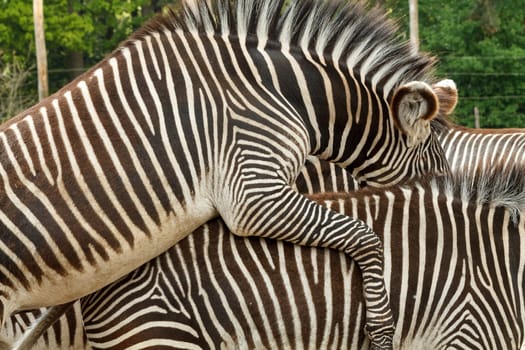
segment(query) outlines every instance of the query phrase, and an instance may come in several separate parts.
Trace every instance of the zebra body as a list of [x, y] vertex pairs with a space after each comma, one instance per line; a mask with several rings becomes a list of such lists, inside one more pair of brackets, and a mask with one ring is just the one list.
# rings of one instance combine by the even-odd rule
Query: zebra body
[[[480, 169], [487, 169], [486, 165], [498, 163], [504, 167], [514, 164], [523, 164], [519, 157], [525, 153], [521, 148], [524, 133], [520, 129], [506, 130], [502, 133], [498, 130], [480, 130], [464, 128], [447, 123], [447, 129], [440, 133], [440, 140], [453, 169], [460, 170], [465, 174], [472, 174]], [[318, 192], [343, 191], [347, 192], [357, 188], [357, 184], [347, 172], [326, 162], [319, 162], [317, 158], [309, 157], [309, 161], [298, 177], [296, 186], [300, 191], [312, 194]], [[439, 98], [443, 114], [449, 114], [453, 109], [457, 100], [457, 92], [454, 85], [447, 82], [443, 82], [433, 87]], [[102, 347], [110, 336], [101, 340], [98, 335], [97, 323], [98, 317], [90, 308], [90, 316], [93, 320], [91, 333], [95, 343]], [[152, 287], [147, 282], [151, 276], [145, 273], [141, 277], [135, 276], [133, 283], [127, 282], [131, 285], [135, 286], [140, 284], [140, 277], [144, 280], [143, 286]], [[507, 348], [520, 348], [514, 344], [521, 344], [517, 336], [510, 336], [503, 339], [514, 339], [514, 343], [508, 341]], [[150, 268], [151, 274], [160, 273], [164, 267], [157, 262], [155, 267]], [[485, 345], [477, 348], [506, 348], [501, 345], [495, 346]], [[116, 295], [106, 301], [110, 305], [117, 299]], [[523, 323], [518, 323], [514, 331], [521, 329]], [[167, 253], [164, 259], [168, 259], [175, 253]], [[501, 156], [506, 156], [513, 161], [505, 161]], [[493, 158], [479, 158], [480, 154]], [[244, 243], [240, 241], [236, 244], [245, 247]], [[148, 324], [155, 324], [151, 317]], [[514, 145], [510, 146], [509, 140], [513, 140]], [[464, 163], [460, 159], [471, 159]], [[473, 149], [481, 150], [476, 152], [470, 151]], [[169, 266], [178, 266], [172, 262]], [[138, 294], [138, 290], [134, 290], [134, 295]], [[468, 164], [478, 164], [472, 167]], [[140, 306], [136, 310], [143, 310]], [[169, 303], [169, 298], [164, 302]], [[90, 304], [96, 305], [97, 301]], [[159, 320], [165, 319], [164, 315]], [[142, 267], [144, 272], [147, 268]], [[335, 272], [330, 270], [331, 275]]]
[[[333, 192], [340, 191], [347, 192], [355, 190], [359, 187], [352, 176], [347, 175], [347, 171], [332, 163], [324, 161], [319, 161], [318, 157], [308, 156], [305, 166], [301, 170], [294, 186], [300, 193], [312, 194], [323, 192]], [[73, 307], [66, 311], [65, 315], [59, 319], [57, 323], [51, 326], [31, 347], [35, 350], [47, 350], [92, 349], [84, 333], [82, 315], [79, 301]], [[8, 343], [14, 343], [22, 339], [24, 333], [37, 323], [39, 318], [47, 310], [43, 309], [38, 311], [21, 312], [9, 318], [0, 334]], [[144, 291], [148, 296], [149, 291]]]
[[[228, 235], [226, 226], [219, 220], [206, 224], [166, 253], [111, 286], [82, 299], [82, 310], [88, 338], [95, 349], [154, 348], [216, 349], [221, 348], [321, 349], [334, 348], [365, 349], [370, 344], [363, 330], [365, 319], [361, 278], [357, 265], [342, 254], [329, 250], [296, 246], [282, 242]], [[381, 191], [369, 189], [347, 194], [325, 194], [313, 197], [344, 214], [363, 218], [381, 236], [385, 251], [385, 278], [396, 322], [394, 349], [519, 349], [525, 346], [525, 184], [522, 168], [512, 172], [495, 172], [472, 179], [467, 176], [453, 180], [442, 178], [423, 180]]]
[[[347, 174], [344, 170], [334, 166], [330, 163], [324, 162], [319, 162], [317, 158], [309, 157], [306, 167], [301, 172], [297, 181], [297, 186], [302, 192], [312, 194], [320, 192], [341, 191], [346, 192], [354, 190], [357, 188], [357, 183], [353, 182], [353, 178]], [[158, 281], [152, 282], [152, 275], [158, 274], [161, 275], [168, 275], [174, 273], [173, 266], [178, 266], [178, 262], [183, 254], [187, 253], [189, 243], [184, 242], [181, 246], [181, 254], [175, 254], [175, 252], [168, 252], [161, 258], [151, 263], [155, 266], [145, 267], [147, 266], [141, 267], [141, 273], [135, 272], [133, 280], [130, 275], [120, 286], [128, 285], [121, 290], [129, 290], [131, 296], [138, 296], [140, 293], [140, 288], [136, 286], [142, 286], [147, 296], [156, 293], [159, 304], [165, 303], [168, 306], [170, 302], [170, 298], [167, 298], [163, 301], [157, 294], [162, 294], [159, 290], [154, 287]], [[507, 349], [516, 349], [521, 348], [517, 345], [523, 343], [518, 335], [523, 336], [523, 320], [519, 318], [519, 322], [515, 323], [510, 323], [515, 326], [510, 327], [509, 332], [510, 336], [499, 333], [504, 333], [503, 329], [493, 330], [492, 329], [491, 334], [501, 334], [500, 338], [501, 339], [509, 339], [509, 342], [493, 345], [485, 339], [485, 343], [482, 345], [470, 347], [472, 348], [483, 349], [494, 349], [498, 348]], [[90, 323], [91, 327], [90, 333], [93, 337], [92, 341], [99, 347], [105, 348], [109, 339], [111, 339], [111, 335], [107, 335], [106, 337], [102, 337], [98, 334], [101, 333], [98, 323], [107, 313], [103, 312], [98, 316], [95, 306], [101, 302], [97, 299], [96, 301], [91, 300], [86, 303], [89, 305], [89, 310], [88, 314], [91, 320]], [[477, 137], [470, 143], [471, 147], [475, 142], [481, 142], [479, 147], [486, 147], [487, 151], [480, 152], [479, 154], [495, 155], [500, 156], [504, 154], [510, 157], [516, 153], [516, 157], [513, 162], [514, 166], [520, 163], [518, 156], [522, 153], [520, 152], [514, 153], [519, 150], [519, 147], [513, 147], [507, 148], [507, 151], [490, 152], [494, 144], [501, 145], [505, 144], [505, 142], [500, 142], [491, 144], [490, 142], [482, 142], [482, 141], [489, 136]], [[286, 249], [288, 245], [283, 245], [285, 249], [280, 250], [274, 247], [268, 251], [264, 250], [266, 255], [271, 254], [277, 254], [271, 257], [275, 261], [279, 255], [275, 252], [282, 254], [281, 251], [290, 252], [290, 254], [286, 255], [286, 261], [292, 261], [294, 266], [300, 262], [296, 262], [300, 258], [302, 263], [305, 261], [303, 256], [308, 255], [308, 250], [297, 247], [293, 249]], [[317, 266], [329, 266], [323, 271], [327, 271], [331, 276], [335, 275], [337, 277], [331, 277], [337, 281], [346, 279], [339, 276], [346, 276], [345, 275], [338, 266], [332, 270], [333, 263], [330, 262], [334, 259], [332, 258], [329, 259], [315, 250], [315, 255], [318, 260], [320, 256], [324, 258], [319, 262], [317, 262]], [[232, 239], [235, 247], [240, 246], [241, 251], [249, 249], [252, 251], [261, 244], [264, 248], [268, 244], [272, 245], [274, 243], [264, 240], [260, 244], [258, 240], [244, 240]], [[450, 150], [454, 149], [459, 150], [467, 150], [469, 147], [450, 147], [455, 143], [452, 141], [444, 141], [443, 145], [447, 151], [447, 156], [453, 161], [451, 165], [453, 168], [457, 170], [460, 163], [458, 160], [461, 156], [457, 153], [453, 156], [451, 156]], [[217, 255], [216, 250], [221, 252], [221, 254], [226, 254], [224, 249], [234, 250], [227, 238], [222, 245], [222, 251], [217, 247], [218, 243], [212, 239], [213, 243], [217, 243], [215, 246], [209, 243], [208, 242], [207, 254], [213, 256]], [[461, 137], [449, 137], [451, 140], [465, 138], [469, 135], [475, 135], [476, 130], [466, 129], [460, 127], [451, 128], [447, 135], [469, 134]], [[114, 296], [110, 293], [107, 295], [100, 293], [99, 298], [101, 298], [100, 295], [105, 295], [107, 304], [104, 304], [105, 308], [109, 306], [108, 310], [113, 310], [111, 306], [118, 308], [129, 299], [121, 300], [116, 306], [112, 303], [120, 299], [117, 292]], [[164, 308], [158, 308], [158, 314], [152, 313], [147, 316], [147, 325], [152, 326], [151, 333], [155, 332], [156, 328], [155, 323], [155, 319], [159, 321], [167, 319], [165, 315], [161, 316], [159, 315]], [[403, 346], [399, 346], [399, 348], [410, 348], [410, 346], [418, 348], [438, 348], [441, 346], [435, 345], [425, 347], [424, 342], [421, 338], [418, 340], [405, 340]], [[313, 290], [312, 295], [309, 302], [313, 304], [312, 300], [318, 301], [326, 299], [324, 295], [320, 297], [314, 297], [315, 293], [319, 293], [319, 290], [326, 290], [320, 288], [321, 282], [317, 282], [317, 284], [313, 284], [308, 290]], [[472, 174], [475, 169], [487, 169], [483, 162], [479, 160], [479, 166], [477, 167], [462, 166], [461, 169], [464, 169], [464, 174]], [[493, 164], [498, 163], [505, 168], [512, 164], [502, 159], [496, 158], [496, 159], [484, 162], [487, 164]], [[513, 132], [510, 138], [519, 141], [522, 135], [521, 130], [517, 129], [518, 130], [505, 130]], [[273, 286], [273, 291], [280, 291], [283, 285], [283, 281], [278, 279], [275, 286]], [[211, 233], [213, 229], [208, 228], [204, 231], [205, 235], [202, 239], [208, 241]], [[139, 305], [135, 305], [135, 310], [144, 310], [148, 308], [144, 305], [140, 305], [140, 303], [144, 303], [143, 299], [139, 298], [140, 301]], [[200, 236], [191, 235], [191, 241], [197, 237], [197, 242], [193, 242], [191, 245], [193, 248], [198, 247], [198, 242], [201, 238]], [[323, 344], [320, 339], [321, 335], [312, 335], [313, 338], [318, 337], [312, 344]], [[152, 336], [138, 331], [136, 337], [142, 336], [147, 339]], [[329, 317], [333, 317], [333, 314], [324, 314], [319, 316], [320, 319], [326, 319]], [[141, 318], [137, 316], [133, 325], [139, 326]], [[286, 327], [282, 327], [278, 330], [274, 330], [274, 333], [284, 332]], [[219, 231], [225, 230], [224, 226], [220, 224], [216, 224]], [[338, 261], [335, 265], [340, 264], [345, 267], [345, 260], [341, 258], [341, 262]], [[271, 274], [272, 277], [264, 280], [275, 281], [275, 274]], [[457, 336], [462, 333], [451, 331], [449, 333]], [[345, 278], [353, 281], [357, 276], [347, 277]], [[290, 256], [291, 252], [295, 252], [296, 249], [300, 253]], [[467, 157], [472, 152], [466, 152], [462, 156]], [[280, 343], [281, 348], [286, 348], [285, 343]], [[76, 318], [78, 319], [82, 319], [81, 315], [77, 313]], [[343, 324], [341, 323], [337, 323], [335, 318], [331, 324]], [[167, 288], [167, 283], [163, 283], [163, 288]], [[281, 324], [291, 324], [285, 320]], [[499, 137], [506, 138], [505, 134], [501, 134]], [[125, 334], [124, 330], [116, 333], [121, 334]], [[318, 274], [324, 273], [318, 269], [317, 269]], [[250, 290], [247, 288], [240, 288], [240, 290]], [[242, 334], [246, 334], [247, 330], [244, 329]], [[360, 215], [353, 213], [347, 213], [350, 215]], [[326, 330], [326, 324], [324, 329], [328, 333], [332, 331]], [[197, 265], [201, 266], [200, 262], [196, 262]], [[301, 304], [296, 299], [296, 303], [299, 305]], [[69, 319], [75, 314], [71, 313]], [[126, 309], [126, 312], [130, 312], [130, 309]], [[335, 340], [333, 344], [339, 344]], [[282, 314], [288, 315], [287, 311]], [[329, 254], [326, 256], [330, 257], [333, 256]], [[66, 318], [65, 318], [60, 321], [64, 322]], [[197, 233], [201, 233], [200, 228]], [[403, 290], [408, 291], [408, 287]], [[498, 324], [495, 320], [493, 324]], [[362, 338], [356, 342], [361, 342]], [[357, 274], [354, 270], [353, 275]], [[199, 277], [202, 279], [205, 277], [201, 276]], [[465, 303], [465, 309], [468, 304]], [[323, 329], [322, 327], [318, 327], [318, 329]], [[205, 271], [200, 274], [204, 275]], [[371, 213], [369, 217], [374, 215]], [[493, 231], [497, 231], [496, 227]], [[169, 259], [173, 259], [173, 261], [169, 261]], [[185, 270], [185, 274], [187, 275], [187, 271]], [[362, 333], [358, 334], [362, 337]], [[460, 213], [459, 208], [457, 213]], [[180, 338], [185, 340], [185, 337]], [[295, 287], [293, 291], [297, 290]], [[495, 133], [498, 130], [494, 130]], [[490, 137], [491, 140], [494, 137]], [[513, 229], [510, 230], [512, 233]], [[229, 258], [225, 260], [228, 261]], [[201, 285], [203, 284], [201, 280]]]
[[[347, 171], [332, 163], [320, 160], [316, 157], [308, 156], [305, 165], [301, 170], [293, 186], [301, 193], [314, 194], [321, 192], [348, 192], [356, 190], [359, 185]], [[30, 349], [36, 350], [47, 350], [92, 349], [84, 333], [82, 315], [79, 301], [71, 309], [67, 310], [63, 316], [36, 340]], [[6, 324], [0, 334], [6, 343], [13, 344], [21, 340], [26, 332], [38, 323], [39, 319], [46, 312], [45, 308], [37, 311], [29, 311], [17, 313], [7, 320]]]
[[487, 168], [495, 164], [502, 163], [509, 167], [519, 164], [525, 166], [525, 129], [473, 129], [456, 126], [450, 128], [439, 135], [440, 142], [443, 147], [451, 168], [456, 169], [464, 169], [465, 172], [473, 173], [477, 171], [477, 167]]
[[429, 125], [438, 108], [437, 98], [428, 85], [432, 60], [425, 56], [412, 54], [408, 45], [396, 42], [392, 25], [377, 10], [367, 14], [360, 4], [310, 2], [286, 6], [271, 0], [240, 0], [231, 5], [228, 0], [188, 2], [179, 15], [172, 13], [160, 17], [135, 34], [109, 57], [54, 95], [0, 126], [0, 179], [3, 191], [0, 219], [2, 238], [0, 248], [0, 314], [2, 323], [13, 311], [68, 302], [101, 288], [165, 251], [205, 222], [219, 215], [233, 233], [281, 239], [298, 244], [332, 248], [345, 252], [356, 260], [362, 270], [367, 303], [368, 330], [375, 346], [389, 345], [393, 324], [382, 276], [382, 251], [378, 237], [364, 223], [331, 211], [293, 191], [290, 187], [309, 153], [349, 168], [357, 178], [375, 184], [390, 184], [431, 170], [447, 171], [444, 155]]
[[439, 141], [444, 150], [451, 169], [471, 174], [475, 174], [480, 168], [485, 169], [497, 165], [504, 168], [513, 167], [517, 164], [525, 165], [525, 129], [489, 129], [485, 128], [477, 129], [469, 128], [454, 124], [445, 116], [451, 114], [454, 109], [458, 99], [458, 93], [454, 81], [446, 79], [432, 85], [433, 90], [439, 98], [440, 104], [440, 116], [433, 125], [437, 131]]

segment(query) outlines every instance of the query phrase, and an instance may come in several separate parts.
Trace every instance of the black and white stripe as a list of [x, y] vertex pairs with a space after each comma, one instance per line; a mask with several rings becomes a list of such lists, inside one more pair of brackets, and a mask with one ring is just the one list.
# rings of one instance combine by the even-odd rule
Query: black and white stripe
[[[356, 190], [358, 186], [351, 176], [346, 174], [345, 170], [329, 162], [321, 161], [317, 157], [309, 156], [294, 185], [299, 192], [309, 194], [338, 191], [347, 192]], [[86, 350], [91, 349], [84, 332], [82, 315], [79, 301], [72, 308], [66, 311], [65, 315], [61, 317], [30, 346], [32, 350], [68, 350], [73, 349], [78, 350], [82, 349]], [[9, 343], [14, 343], [22, 340], [23, 334], [37, 324], [40, 316], [46, 312], [45, 308], [37, 311], [19, 312], [7, 320], [1, 333], [1, 337]], [[31, 333], [31, 337], [39, 336]]]
[[344, 1], [282, 3], [268, 0], [208, 1], [201, 0], [187, 4], [180, 14], [164, 14], [136, 33], [110, 56], [63, 89], [0, 127], [0, 177], [3, 199], [0, 214], [0, 314], [2, 322], [14, 311], [68, 302], [103, 287], [165, 251], [209, 219], [220, 216], [235, 234], [276, 238], [300, 244], [327, 247], [345, 252], [358, 262], [364, 277], [369, 331], [374, 343], [388, 345], [393, 324], [382, 277], [382, 250], [378, 237], [363, 223], [322, 207], [290, 188], [308, 154], [345, 166], [360, 180], [379, 185], [391, 184], [428, 171], [447, 171], [443, 153], [429, 125], [438, 108], [437, 98], [430, 88], [432, 59], [412, 52], [407, 44], [398, 41], [394, 26], [377, 10], [366, 11], [360, 4], [348, 4]]
[[[440, 140], [454, 171], [459, 172], [466, 176], [473, 176], [482, 169], [490, 169], [487, 165], [499, 164], [499, 170], [504, 170], [510, 167], [519, 167], [524, 161], [519, 157], [525, 154], [521, 147], [523, 142], [523, 133], [521, 129], [503, 130], [490, 130], [484, 129], [480, 130], [470, 129], [458, 126], [451, 123], [445, 119], [439, 120], [443, 125], [435, 125], [440, 132]], [[356, 189], [357, 185], [352, 177], [343, 170], [333, 166], [332, 163], [321, 162], [316, 158], [310, 157], [306, 167], [303, 168], [297, 180], [296, 186], [300, 191], [311, 194], [319, 192], [341, 191], [346, 192]], [[466, 316], [463, 321], [457, 322], [456, 326], [449, 331], [449, 335], [440, 340], [436, 340], [432, 338], [439, 332], [429, 336], [430, 331], [428, 328], [410, 331], [415, 339], [405, 339], [402, 348], [420, 347], [439, 348], [445, 347], [446, 341], [454, 342], [460, 344], [465, 341], [459, 339], [470, 336], [466, 332], [468, 319]], [[470, 346], [456, 346], [476, 349], [517, 348], [523, 344], [523, 320], [519, 319], [515, 327], [510, 327], [508, 331], [512, 335], [505, 334], [506, 328], [496, 328], [502, 325], [496, 321], [487, 318], [484, 322], [491, 324], [491, 334], [498, 334], [498, 339], [490, 339], [490, 340], [485, 339], [483, 343]], [[453, 109], [457, 101], [457, 91], [455, 85], [450, 81], [443, 81], [433, 86], [439, 98], [443, 116], [450, 113]], [[92, 320], [91, 327], [92, 325], [91, 333], [97, 346], [104, 348], [111, 337], [109, 334], [104, 338], [100, 335], [101, 329], [98, 320], [104, 317], [96, 314], [93, 310], [96, 306], [89, 305], [89, 316]], [[153, 288], [151, 284], [151, 276], [144, 274], [139, 276], [135, 275], [133, 282], [123, 282], [121, 286], [122, 290], [126, 290], [126, 283], [137, 288], [130, 295], [139, 294], [139, 286], [142, 285], [148, 290], [145, 294], [150, 293], [148, 287]], [[404, 287], [405, 299], [400, 299], [399, 304], [399, 308], [409, 300], [408, 292], [413, 285], [425, 280], [420, 278], [415, 282], [408, 283], [407, 287]], [[167, 269], [164, 265], [174, 266], [173, 261], [168, 264], [165, 262], [163, 266], [147, 267], [143, 267], [141, 271], [158, 271], [153, 273], [161, 273], [165, 267]], [[479, 197], [483, 197], [481, 193], [486, 192], [486, 189], [480, 192], [464, 185], [463, 195], [470, 193], [477, 193]], [[403, 196], [409, 196], [409, 200], [421, 195], [419, 192], [414, 193], [415, 189], [411, 189], [411, 192], [403, 192]], [[247, 249], [246, 246], [251, 247], [252, 246], [234, 239], [233, 244], [240, 247], [241, 251]], [[155, 326], [155, 317], [153, 312], [149, 314], [148, 324]], [[282, 281], [276, 283], [272, 290], [277, 293], [282, 287]], [[208, 254], [216, 254], [213, 249], [220, 249], [216, 246], [210, 245], [207, 249]], [[118, 293], [114, 296], [109, 297], [106, 301], [106, 305], [112, 305], [112, 300], [116, 300]], [[225, 251], [225, 247], [232, 249], [230, 241], [226, 240], [221, 249]], [[377, 213], [377, 208], [371, 208], [366, 215], [370, 219], [371, 213]], [[122, 331], [117, 325], [112, 331], [120, 334]], [[328, 270], [331, 276], [335, 275], [339, 270]], [[293, 261], [298, 258], [295, 256], [287, 257], [287, 261]], [[481, 338], [480, 334], [473, 334], [472, 339]], [[138, 305], [136, 310], [142, 310], [146, 308], [142, 305]], [[406, 218], [406, 223], [414, 223], [413, 219]], [[451, 191], [455, 196], [459, 196], [460, 191]], [[499, 227], [493, 227], [492, 232], [499, 232]], [[436, 215], [426, 213], [430, 220]], [[138, 316], [134, 320], [136, 326], [140, 321]], [[415, 228], [410, 228], [407, 233], [411, 235]], [[415, 205], [416, 201], [405, 205], [409, 207]], [[147, 339], [149, 339], [147, 333], [139, 333]], [[352, 212], [351, 215], [360, 215], [359, 212]], [[501, 189], [498, 192], [502, 193], [509, 192]], [[464, 202], [467, 203], [471, 201], [465, 197]], [[427, 342], [423, 338], [428, 336], [430, 340]], [[159, 317], [159, 320], [165, 320], [165, 316]], [[162, 259], [170, 259], [168, 254]], [[499, 339], [509, 339], [505, 341], [498, 342]], [[357, 343], [361, 342], [363, 338], [358, 338]], [[458, 210], [458, 213], [463, 213], [464, 209]], [[416, 222], [421, 221], [423, 218], [417, 218]], [[412, 319], [419, 314], [413, 313]], [[301, 253], [298, 255], [301, 257], [307, 253]], [[257, 273], [255, 278], [262, 278]], [[225, 261], [232, 258], [226, 256]], [[404, 222], [402, 219], [396, 219], [400, 222]], [[408, 276], [413, 276], [409, 270]], [[481, 315], [486, 318], [491, 315]], [[413, 326], [418, 321], [412, 321]], [[99, 301], [91, 302], [96, 305]], [[328, 316], [324, 315], [318, 317], [323, 318]], [[475, 215], [482, 215], [483, 211]], [[523, 288], [517, 284], [516, 288]], [[314, 305], [309, 308], [315, 310]], [[424, 248], [420, 247], [420, 253]], [[468, 305], [468, 301], [465, 301], [465, 305]], [[141, 338], [137, 334], [136, 339]], [[394, 244], [390, 243], [391, 249]], [[279, 295], [285, 294], [281, 291]], [[223, 226], [219, 226], [221, 231]], [[270, 251], [275, 253], [275, 249]], [[394, 250], [390, 252], [394, 255]], [[515, 203], [520, 201], [513, 200]], [[268, 251], [264, 254], [269, 255]], [[275, 255], [272, 259], [276, 260]], [[322, 300], [318, 297], [317, 301]], [[397, 271], [391, 271], [392, 274]], [[170, 284], [164, 284], [165, 287]], [[515, 322], [507, 320], [506, 322]], [[445, 316], [443, 319], [448, 320]], [[266, 244], [266, 240], [262, 243]], [[287, 265], [291, 266], [291, 262]], [[130, 312], [127, 308], [126, 312]], [[363, 333], [359, 333], [361, 337]], [[168, 253], [172, 255], [175, 253]], [[98, 297], [100, 298], [101, 292]]]
[[[124, 279], [82, 300], [82, 308], [87, 335], [94, 349], [158, 349], [174, 347], [179, 349], [226, 348], [317, 349], [364, 349], [370, 344], [364, 332], [365, 313], [359, 268], [344, 255], [332, 251], [291, 245], [283, 242], [229, 235], [225, 224], [218, 220], [206, 224], [166, 253], [138, 269]], [[385, 251], [385, 277], [396, 322], [394, 349], [519, 349], [525, 347], [525, 183], [522, 168], [503, 171], [499, 169], [474, 178], [467, 176], [422, 180], [384, 190], [369, 189], [347, 194], [322, 194], [315, 199], [346, 214], [363, 218], [381, 236]]]
[[485, 128], [475, 129], [464, 127], [454, 123], [446, 116], [452, 113], [458, 99], [458, 92], [454, 81], [446, 79], [439, 82], [432, 86], [440, 101], [440, 118], [437, 118], [433, 124], [438, 135], [438, 139], [444, 150], [451, 169], [471, 174], [475, 174], [478, 170], [492, 167], [496, 164], [504, 168], [519, 165], [525, 166], [525, 129], [489, 129]]

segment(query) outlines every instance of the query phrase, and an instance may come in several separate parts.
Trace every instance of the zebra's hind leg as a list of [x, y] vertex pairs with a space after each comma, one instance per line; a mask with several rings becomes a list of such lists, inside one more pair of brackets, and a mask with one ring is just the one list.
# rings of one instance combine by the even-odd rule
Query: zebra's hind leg
[[[378, 287], [370, 288], [366, 286], [377, 285], [377, 283], [383, 283], [383, 280], [379, 281], [378, 276], [369, 277], [367, 272], [363, 273], [364, 295], [366, 306], [367, 304], [365, 331], [371, 341], [370, 346], [370, 350], [388, 350], [393, 349], [393, 339], [395, 327], [388, 298], [385, 298], [385, 294], [379, 291], [385, 287], [376, 288]], [[370, 306], [372, 298], [377, 307]]]

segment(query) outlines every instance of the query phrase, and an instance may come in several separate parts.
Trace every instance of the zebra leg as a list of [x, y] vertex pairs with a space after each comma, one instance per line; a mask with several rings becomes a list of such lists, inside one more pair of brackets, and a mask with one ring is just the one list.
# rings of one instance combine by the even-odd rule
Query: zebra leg
[[370, 229], [370, 227], [360, 220], [350, 219], [356, 225], [349, 230], [348, 241], [344, 243], [345, 248], [343, 251], [355, 260], [360, 268], [363, 280], [364, 298], [366, 309], [366, 319], [365, 330], [371, 342], [370, 349], [376, 350], [389, 349], [393, 349], [393, 338], [395, 329], [393, 315], [391, 309], [384, 279], [383, 267], [384, 259], [382, 244], [378, 235]]
[[246, 236], [258, 236], [282, 240], [296, 244], [334, 249], [344, 252], [356, 261], [363, 275], [363, 289], [366, 311], [366, 330], [371, 342], [371, 349], [391, 349], [394, 330], [394, 322], [383, 277], [383, 253], [381, 239], [363, 222], [335, 212], [322, 206], [294, 191], [288, 186], [284, 185], [279, 188], [274, 186], [270, 192], [262, 190], [258, 192], [246, 191], [244, 196], [237, 197], [242, 199], [242, 203], [234, 200], [223, 200], [224, 208], [218, 203], [217, 208], [230, 230], [237, 235]]

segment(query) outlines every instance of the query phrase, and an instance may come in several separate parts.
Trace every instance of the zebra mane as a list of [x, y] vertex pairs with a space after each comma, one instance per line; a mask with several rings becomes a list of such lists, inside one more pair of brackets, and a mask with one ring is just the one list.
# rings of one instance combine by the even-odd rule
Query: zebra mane
[[500, 162], [492, 164], [478, 167], [473, 173], [464, 171], [458, 169], [447, 175], [437, 176], [428, 175], [424, 178], [416, 179], [401, 186], [404, 188], [414, 188], [414, 185], [430, 186], [449, 197], [459, 199], [465, 203], [474, 203], [480, 206], [503, 207], [509, 212], [511, 220], [516, 224], [522, 212], [525, 211], [525, 166], [519, 163], [507, 164]]
[[511, 164], [498, 163], [490, 166], [480, 167], [473, 173], [457, 171], [446, 175], [436, 175], [428, 174], [420, 178], [415, 178], [404, 183], [383, 188], [377, 188], [367, 187], [360, 189], [355, 192], [317, 193], [308, 197], [320, 202], [329, 202], [354, 196], [361, 197], [380, 195], [385, 192], [391, 192], [403, 199], [402, 193], [417, 191], [417, 188], [430, 189], [435, 193], [443, 194], [447, 198], [460, 200], [465, 203], [475, 204], [480, 206], [503, 207], [508, 211], [512, 222], [517, 223], [520, 216], [525, 210], [525, 166], [519, 163]]
[[256, 42], [262, 48], [268, 43], [280, 45], [280, 49], [292, 52], [302, 51], [317, 56], [321, 62], [338, 62], [364, 77], [373, 84], [383, 88], [385, 96], [398, 85], [413, 80], [431, 81], [433, 72], [434, 59], [426, 54], [416, 53], [406, 41], [401, 40], [397, 32], [397, 24], [387, 18], [385, 12], [376, 7], [369, 10], [362, 1], [351, 3], [345, 0], [310, 0], [285, 2], [280, 0], [186, 0], [178, 10], [169, 9], [155, 18], [134, 34], [128, 42], [132, 42], [155, 32], [178, 30], [200, 34], [215, 35], [237, 39], [243, 42]]
[[510, 164], [498, 163], [487, 166], [479, 166], [474, 175], [468, 175], [458, 171], [446, 179], [446, 189], [460, 195], [464, 201], [474, 201], [482, 205], [489, 205], [495, 207], [504, 207], [509, 210], [513, 221], [516, 221], [522, 211], [525, 210], [525, 168], [523, 164], [517, 163]]

